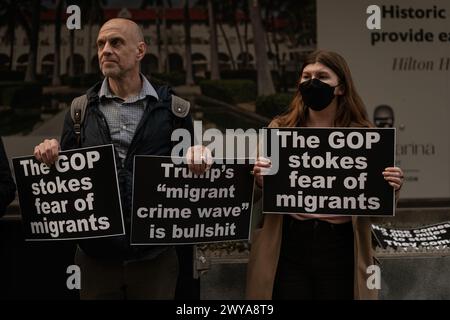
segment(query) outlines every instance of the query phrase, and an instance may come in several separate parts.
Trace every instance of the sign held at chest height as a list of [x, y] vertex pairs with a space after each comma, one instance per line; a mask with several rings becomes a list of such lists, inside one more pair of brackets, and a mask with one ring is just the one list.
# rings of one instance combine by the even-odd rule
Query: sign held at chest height
[[62, 240], [104, 237], [124, 234], [124, 229], [114, 154], [112, 145], [87, 148], [61, 152], [55, 164], [50, 167], [43, 163], [38, 162], [33, 156], [14, 158], [13, 163], [17, 184], [26, 240]]
[[263, 200], [263, 212], [268, 213], [300, 213], [346, 215], [381, 216], [394, 216], [395, 199], [393, 188], [385, 181], [382, 173], [386, 167], [394, 167], [395, 159], [395, 129], [331, 128], [279, 128], [277, 129], [267, 129], [279, 136], [279, 157], [280, 161], [278, 173], [264, 177]]
[[202, 243], [241, 240], [248, 240], [249, 236], [251, 207], [253, 194], [253, 177], [250, 173], [253, 165], [247, 164], [213, 164], [210, 169], [201, 175], [194, 175], [185, 164], [174, 164], [170, 157], [136, 156], [135, 163], [131, 243], [135, 245], [156, 244], [177, 244]]

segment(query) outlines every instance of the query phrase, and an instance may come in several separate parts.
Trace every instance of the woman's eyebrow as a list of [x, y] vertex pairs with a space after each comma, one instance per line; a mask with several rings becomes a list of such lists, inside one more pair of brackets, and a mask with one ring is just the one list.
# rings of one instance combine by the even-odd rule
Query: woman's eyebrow
[[321, 75], [330, 75], [330, 73], [328, 71], [324, 70], [320, 70], [316, 72], [316, 74]]
[[313, 74], [318, 75], [325, 75], [329, 76], [331, 74], [328, 71], [324, 70], [315, 70], [313, 71], [304, 71], [302, 72], [302, 76], [305, 75], [309, 75]]

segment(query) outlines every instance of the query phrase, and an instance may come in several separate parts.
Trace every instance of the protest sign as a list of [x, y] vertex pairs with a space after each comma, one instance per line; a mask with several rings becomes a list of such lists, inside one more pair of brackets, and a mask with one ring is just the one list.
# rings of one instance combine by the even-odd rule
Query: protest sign
[[381, 248], [386, 249], [389, 247], [395, 250], [402, 249], [406, 250], [433, 249], [444, 249], [450, 247], [450, 222], [447, 222], [438, 224], [425, 226], [419, 228], [407, 229], [399, 229], [387, 228], [376, 225], [372, 225], [373, 232], [378, 243]]
[[250, 172], [253, 166], [249, 164], [212, 164], [211, 168], [202, 175], [194, 175], [185, 164], [173, 164], [170, 157], [144, 156], [136, 156], [134, 171], [133, 205], [131, 235], [131, 244], [137, 245], [154, 244], [180, 244], [216, 242], [249, 239], [250, 220], [253, 192], [253, 177]]
[[32, 156], [14, 158], [13, 162], [26, 240], [60, 240], [94, 238], [121, 235], [125, 234], [116, 170], [114, 154], [112, 145], [107, 145], [61, 152], [55, 164], [50, 167], [38, 161]]
[[274, 174], [264, 176], [263, 199], [263, 212], [268, 213], [300, 213], [346, 215], [379, 216], [394, 216], [395, 200], [393, 187], [384, 179], [382, 173], [386, 167], [393, 167], [395, 162], [395, 129], [390, 128], [380, 129], [348, 128], [277, 128], [269, 130], [268, 138], [271, 134], [276, 134], [279, 139], [278, 171]]

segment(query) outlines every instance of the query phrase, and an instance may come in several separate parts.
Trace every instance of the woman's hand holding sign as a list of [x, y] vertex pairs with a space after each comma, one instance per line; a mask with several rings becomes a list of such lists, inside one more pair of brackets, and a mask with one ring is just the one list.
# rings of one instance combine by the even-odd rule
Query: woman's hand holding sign
[[383, 173], [382, 173], [386, 181], [393, 187], [396, 192], [400, 190], [403, 184], [404, 177], [403, 174], [402, 170], [398, 167], [387, 167]]

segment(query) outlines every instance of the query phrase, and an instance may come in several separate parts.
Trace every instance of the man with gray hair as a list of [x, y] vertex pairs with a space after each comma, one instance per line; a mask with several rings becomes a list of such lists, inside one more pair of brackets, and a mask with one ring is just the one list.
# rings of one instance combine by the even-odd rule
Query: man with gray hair
[[[108, 21], [102, 26], [97, 37], [98, 60], [105, 79], [87, 91], [85, 99], [85, 113], [82, 117], [75, 111], [75, 120], [69, 111], [66, 116], [60, 145], [57, 140], [46, 140], [34, 148], [34, 155], [39, 160], [51, 165], [57, 158], [60, 150], [65, 150], [114, 143], [118, 177], [126, 230], [126, 236], [83, 240], [79, 242], [75, 260], [81, 269], [81, 287], [80, 294], [82, 299], [173, 299], [178, 275], [178, 264], [176, 252], [173, 246], [146, 246], [132, 247], [129, 240], [132, 200], [132, 187], [134, 155], [147, 155], [170, 156], [172, 147], [171, 134], [176, 128], [185, 128], [193, 135], [192, 119], [189, 113], [189, 103], [175, 96], [171, 88], [164, 86], [159, 87], [151, 84], [140, 72], [140, 63], [146, 52], [146, 46], [141, 29], [132, 20], [117, 18]], [[208, 168], [206, 164], [193, 164], [189, 166], [194, 173], [201, 173]], [[201, 154], [204, 148], [199, 147]]]

